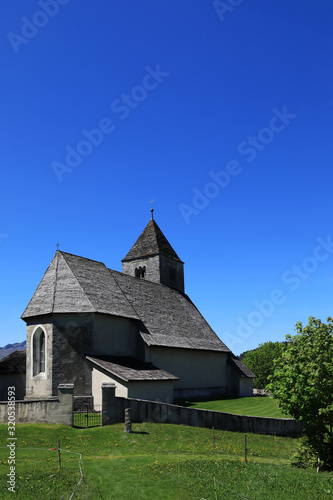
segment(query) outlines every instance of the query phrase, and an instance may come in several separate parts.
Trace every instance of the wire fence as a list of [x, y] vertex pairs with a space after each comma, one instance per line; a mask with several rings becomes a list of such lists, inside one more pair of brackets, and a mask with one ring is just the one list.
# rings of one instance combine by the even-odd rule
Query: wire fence
[[[81, 484], [83, 493], [83, 472], [82, 453], [72, 451], [68, 449], [59, 447], [47, 448], [25, 446], [21, 443], [18, 455], [19, 459], [16, 463], [15, 492], [18, 498], [49, 498], [50, 493], [55, 498], [71, 500]], [[0, 483], [1, 499], [12, 498], [13, 493], [8, 491], [6, 482], [7, 480], [7, 474], [10, 467], [8, 460], [8, 448], [2, 446], [0, 449]], [[83, 498], [82, 494], [79, 498]]]

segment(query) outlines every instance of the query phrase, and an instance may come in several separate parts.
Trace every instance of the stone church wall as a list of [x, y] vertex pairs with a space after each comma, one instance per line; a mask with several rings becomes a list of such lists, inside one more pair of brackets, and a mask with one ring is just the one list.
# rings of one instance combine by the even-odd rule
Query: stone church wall
[[160, 269], [161, 283], [172, 288], [184, 293], [184, 278], [183, 263], [177, 261], [162, 255], [160, 257]]
[[[58, 386], [58, 396], [46, 399], [15, 401], [15, 420], [16, 424], [21, 423], [51, 423], [72, 426], [73, 424], [73, 384], [64, 384]], [[7, 401], [0, 402], [0, 423], [8, 423], [8, 405]]]
[[[53, 326], [46, 317], [41, 317], [36, 320], [30, 322], [27, 326], [27, 337], [26, 350], [27, 354], [26, 361], [26, 397], [48, 397], [52, 396], [52, 353], [53, 331]], [[45, 372], [37, 375], [38, 376], [33, 376], [33, 372], [32, 345], [34, 332], [40, 327], [45, 332]]]
[[156, 283], [160, 283], [160, 262], [159, 257], [157, 254], [156, 256], [148, 257], [122, 263], [122, 272], [131, 276], [135, 277], [135, 269], [141, 267], [146, 267], [146, 272], [145, 279]]
[[91, 370], [84, 354], [92, 352], [92, 348], [94, 332], [94, 314], [64, 314], [54, 316], [52, 354], [52, 394], [56, 394], [58, 384], [63, 383], [70, 383], [74, 384], [74, 392], [75, 396], [90, 396], [92, 383], [91, 378]]

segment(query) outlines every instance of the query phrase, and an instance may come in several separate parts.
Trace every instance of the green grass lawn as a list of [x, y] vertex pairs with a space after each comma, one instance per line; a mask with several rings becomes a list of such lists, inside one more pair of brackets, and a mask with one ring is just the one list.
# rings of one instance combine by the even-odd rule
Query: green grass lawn
[[269, 397], [248, 397], [244, 398], [230, 398], [215, 400], [199, 401], [185, 402], [185, 405], [190, 407], [237, 414], [243, 415], [264, 417], [279, 418], [291, 418], [289, 415], [283, 414], [281, 410], [278, 408], [277, 401]]
[[[75, 490], [74, 499], [132, 499], [136, 500], [165, 499], [210, 499], [223, 498], [234, 499], [243, 497], [250, 500], [299, 499], [306, 500], [331, 498], [333, 493], [333, 474], [299, 470], [290, 467], [289, 461], [297, 446], [298, 438], [247, 434], [247, 451], [248, 463], [244, 463], [244, 434], [215, 430], [216, 444], [214, 449], [211, 429], [195, 428], [165, 424], [133, 424], [133, 433], [125, 434], [123, 424], [85, 429], [80, 429], [48, 424], [19, 424], [16, 428], [16, 494], [7, 491], [6, 483], [8, 471], [7, 425], [0, 425], [0, 499], [18, 498], [39, 500], [69, 498], [80, 478], [79, 465], [79, 456], [68, 451], [82, 454], [83, 481]], [[58, 438], [62, 449], [61, 456], [61, 469], [58, 468], [58, 451], [51, 449], [56, 447]]]

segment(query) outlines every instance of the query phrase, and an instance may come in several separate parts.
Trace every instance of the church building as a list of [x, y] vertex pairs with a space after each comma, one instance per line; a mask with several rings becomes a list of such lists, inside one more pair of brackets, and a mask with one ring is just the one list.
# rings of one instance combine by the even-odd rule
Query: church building
[[116, 396], [170, 402], [179, 400], [227, 395], [252, 396], [252, 385], [254, 374], [237, 359], [211, 328], [184, 291], [184, 265], [154, 220], [152, 211], [151, 219], [131, 249], [122, 260], [122, 273], [107, 268], [103, 263], [57, 250], [50, 264], [22, 316], [27, 325], [26, 378], [26, 400], [56, 396], [59, 383], [74, 383], [74, 396], [93, 397], [95, 404], [101, 404], [101, 386], [104, 381], [116, 384]]

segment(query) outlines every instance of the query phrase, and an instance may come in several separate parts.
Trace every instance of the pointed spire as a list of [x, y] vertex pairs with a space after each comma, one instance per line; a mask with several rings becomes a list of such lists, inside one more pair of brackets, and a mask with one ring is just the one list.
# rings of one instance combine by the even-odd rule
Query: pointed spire
[[122, 261], [135, 260], [150, 256], [162, 254], [177, 261], [182, 262], [170, 244], [153, 218], [153, 212], [151, 219], [135, 243]]

